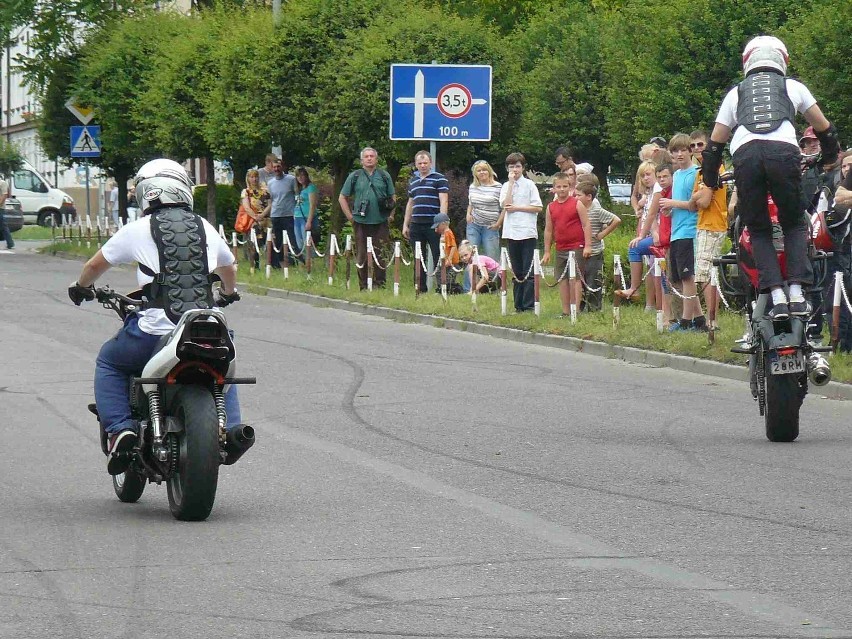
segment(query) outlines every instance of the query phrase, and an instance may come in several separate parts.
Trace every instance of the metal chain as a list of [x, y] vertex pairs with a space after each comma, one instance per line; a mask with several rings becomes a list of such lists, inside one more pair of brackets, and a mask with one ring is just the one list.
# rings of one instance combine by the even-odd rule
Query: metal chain
[[513, 274], [512, 278], [514, 283], [523, 283], [527, 281], [530, 277], [533, 271], [534, 264], [534, 260], [531, 260], [531, 264], [527, 273], [523, 279], [518, 279], [515, 276], [515, 271], [511, 264], [511, 260], [509, 256], [507, 250], [506, 255], [508, 268]]

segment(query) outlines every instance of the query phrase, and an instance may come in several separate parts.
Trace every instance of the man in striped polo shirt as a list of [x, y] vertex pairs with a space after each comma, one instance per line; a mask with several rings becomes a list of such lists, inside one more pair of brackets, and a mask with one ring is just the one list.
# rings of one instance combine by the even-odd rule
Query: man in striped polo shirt
[[[432, 253], [434, 265], [439, 263], [440, 239], [432, 229], [434, 217], [440, 213], [448, 214], [449, 186], [446, 177], [432, 169], [432, 159], [430, 153], [424, 150], [415, 154], [415, 164], [417, 171], [410, 179], [408, 189], [409, 198], [406, 207], [402, 232], [404, 237], [409, 240], [413, 252], [416, 242], [420, 242], [425, 262], [425, 247], [427, 243]], [[421, 272], [420, 282], [414, 282], [421, 292], [426, 290], [427, 274], [424, 268]]]

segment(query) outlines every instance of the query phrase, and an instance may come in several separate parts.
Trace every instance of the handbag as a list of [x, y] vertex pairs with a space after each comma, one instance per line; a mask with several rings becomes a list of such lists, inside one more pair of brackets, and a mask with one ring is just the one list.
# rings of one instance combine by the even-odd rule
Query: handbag
[[246, 210], [244, 206], [241, 203], [234, 223], [234, 230], [238, 233], [245, 234], [249, 232], [255, 221]]
[[368, 181], [376, 197], [379, 207], [380, 214], [384, 217], [389, 217], [396, 205], [394, 198], [393, 189], [388, 189], [391, 191], [391, 195], [381, 196], [379, 195], [374, 186], [370, 175], [364, 169], [364, 174]]

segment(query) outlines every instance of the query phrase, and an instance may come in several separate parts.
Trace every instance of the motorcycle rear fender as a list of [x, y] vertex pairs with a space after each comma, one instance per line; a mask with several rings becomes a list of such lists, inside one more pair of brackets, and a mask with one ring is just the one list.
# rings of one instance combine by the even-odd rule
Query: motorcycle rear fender
[[790, 347], [800, 348], [805, 342], [806, 321], [799, 317], [791, 316], [788, 320], [781, 322], [773, 322], [765, 316], [768, 303], [771, 298], [767, 294], [762, 294], [758, 296], [752, 317], [752, 321], [756, 334], [760, 335], [765, 349], [770, 351]]
[[[177, 354], [177, 347], [188, 326], [192, 321], [200, 316], [214, 316], [227, 327], [227, 323], [224, 315], [219, 309], [194, 309], [183, 314], [175, 328], [170, 335], [165, 345], [155, 353], [145, 366], [141, 375], [142, 378], [166, 378], [172, 370], [182, 362]], [[231, 357], [226, 375], [226, 377], [235, 377], [235, 357]], [[143, 388], [146, 394], [156, 390], [157, 386], [153, 384], [144, 384]], [[233, 343], [231, 347], [233, 353]]]

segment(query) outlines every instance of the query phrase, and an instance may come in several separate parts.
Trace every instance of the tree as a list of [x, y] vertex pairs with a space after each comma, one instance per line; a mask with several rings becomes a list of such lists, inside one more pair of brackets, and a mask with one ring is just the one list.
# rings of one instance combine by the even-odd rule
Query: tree
[[604, 175], [614, 153], [605, 142], [605, 99], [602, 62], [599, 47], [589, 47], [587, 42], [599, 40], [599, 18], [582, 4], [574, 4], [550, 11], [538, 19], [534, 28], [518, 35], [518, 49], [522, 51], [524, 72], [518, 75], [523, 112], [516, 143], [532, 164], [548, 173], [553, 172], [553, 151], [560, 145], [569, 144], [576, 159], [590, 162]]
[[[493, 65], [493, 134], [496, 140], [509, 139], [514, 135], [519, 113], [516, 91], [507, 80], [515, 72], [514, 58], [492, 29], [475, 19], [444, 15], [439, 10], [400, 4], [361, 32], [353, 32], [338, 45], [340, 54], [322, 65], [316, 75], [318, 102], [308, 121], [317, 138], [319, 154], [330, 165], [337, 190], [364, 145], [374, 146], [386, 162], [394, 178], [402, 164], [411, 162], [415, 151], [424, 147], [425, 143], [392, 142], [388, 140], [389, 66], [395, 62], [429, 63], [434, 59], [441, 63], [474, 64], [487, 63]], [[441, 170], [462, 166], [466, 172], [480, 146], [474, 143], [455, 143], [441, 145]]]
[[203, 123], [204, 135], [216, 157], [231, 159], [236, 181], [241, 186], [246, 169], [258, 163], [271, 147], [273, 123], [267, 110], [270, 99], [280, 90], [269, 78], [276, 52], [271, 19], [267, 10], [241, 12], [240, 19], [227, 22], [214, 53], [216, 69], [207, 99], [206, 116]]
[[0, 138], [0, 176], [8, 176], [21, 168], [23, 164], [24, 159], [21, 153], [17, 147]]
[[841, 140], [847, 147], [852, 139], [852, 107], [849, 102], [849, 97], [852, 93], [852, 77], [849, 60], [852, 49], [852, 35], [848, 27], [852, 22], [852, 4], [844, 0], [821, 0], [788, 24], [781, 34], [790, 53], [790, 72], [799, 76], [812, 92], [826, 115], [837, 127], [841, 135]]
[[[162, 153], [152, 129], [152, 123], [144, 118], [139, 107], [140, 96], [144, 94], [156, 72], [156, 67], [152, 62], [160, 53], [161, 42], [177, 42], [186, 31], [186, 22], [190, 19], [171, 12], [153, 12], [138, 16], [132, 16], [90, 37], [81, 50], [80, 64], [71, 91], [83, 103], [95, 108], [96, 123], [101, 125], [102, 154], [97, 163], [118, 180], [120, 209], [126, 211], [126, 181], [142, 163]], [[165, 118], [170, 116], [164, 112], [160, 116]]]
[[216, 224], [216, 198], [214, 158], [205, 127], [210, 101], [210, 95], [218, 70], [214, 52], [219, 47], [224, 30], [224, 14], [218, 11], [208, 11], [197, 17], [180, 19], [180, 37], [175, 39], [158, 39], [159, 46], [152, 60], [152, 68], [134, 106], [134, 117], [153, 138], [154, 145], [168, 156], [178, 159], [199, 157], [205, 160], [207, 183], [207, 216], [210, 223]]

